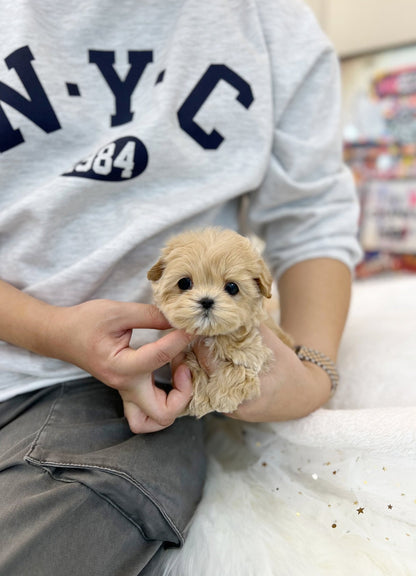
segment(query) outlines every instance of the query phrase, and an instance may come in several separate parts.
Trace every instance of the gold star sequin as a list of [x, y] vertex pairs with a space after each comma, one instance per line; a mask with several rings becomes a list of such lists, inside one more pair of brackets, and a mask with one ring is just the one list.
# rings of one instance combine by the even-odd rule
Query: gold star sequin
[[358, 513], [359, 514], [364, 514], [364, 512], [365, 508], [363, 507], [361, 507], [356, 510]]
[[390, 503], [387, 507], [390, 511], [393, 507]]

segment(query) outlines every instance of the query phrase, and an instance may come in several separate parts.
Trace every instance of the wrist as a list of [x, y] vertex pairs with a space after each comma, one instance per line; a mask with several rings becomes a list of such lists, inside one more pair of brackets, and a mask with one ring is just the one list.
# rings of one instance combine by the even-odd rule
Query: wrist
[[54, 336], [49, 333], [55, 323], [50, 319], [55, 316], [57, 308], [25, 293], [4, 281], [0, 281], [0, 339], [13, 345], [41, 355], [53, 356], [53, 350]]
[[331, 399], [331, 382], [329, 376], [318, 366], [309, 362], [304, 361], [300, 361], [304, 373], [303, 386], [304, 403], [308, 408], [306, 412], [308, 414], [325, 405]]
[[68, 333], [68, 311], [70, 308], [45, 304], [41, 314], [39, 327], [34, 342], [34, 352], [40, 355], [61, 360], [67, 360], [64, 353], [65, 349], [65, 342], [70, 340], [69, 336], [65, 335]]
[[33, 299], [29, 306], [25, 308], [25, 328], [21, 338], [15, 344], [21, 347], [25, 348], [38, 355], [59, 359], [63, 359], [61, 354], [62, 348], [61, 344], [63, 339], [62, 335], [65, 331], [65, 314], [66, 308], [52, 305], [38, 300]]
[[335, 393], [339, 380], [339, 374], [336, 365], [330, 357], [315, 349], [300, 345], [299, 345], [294, 348], [295, 353], [302, 362], [319, 368], [323, 372], [327, 375], [330, 383], [330, 392], [331, 396]]

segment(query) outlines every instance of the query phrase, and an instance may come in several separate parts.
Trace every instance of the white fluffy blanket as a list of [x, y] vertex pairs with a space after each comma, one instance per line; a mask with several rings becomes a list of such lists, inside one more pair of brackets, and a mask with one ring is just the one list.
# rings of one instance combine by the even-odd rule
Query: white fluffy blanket
[[187, 541], [182, 549], [169, 552], [164, 565], [157, 572], [162, 576], [236, 576], [416, 576], [416, 277], [401, 276], [387, 279], [368, 280], [355, 285], [351, 310], [339, 358], [341, 381], [336, 395], [328, 406], [301, 420], [269, 425], [245, 425], [225, 419], [213, 418], [209, 424], [209, 470], [204, 496], [190, 527]]

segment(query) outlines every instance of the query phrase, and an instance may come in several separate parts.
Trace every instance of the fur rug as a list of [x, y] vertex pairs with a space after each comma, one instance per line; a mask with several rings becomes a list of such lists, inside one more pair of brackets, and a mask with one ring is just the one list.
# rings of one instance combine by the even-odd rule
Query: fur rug
[[341, 381], [336, 395], [328, 406], [301, 420], [267, 425], [249, 425], [217, 417], [207, 418], [207, 442], [209, 457], [209, 470], [203, 498], [190, 526], [183, 549], [169, 551], [157, 572], [158, 576], [348, 576], [414, 576], [416, 572], [416, 379], [414, 367], [416, 344], [416, 277], [401, 276], [356, 283], [351, 311], [339, 358]]

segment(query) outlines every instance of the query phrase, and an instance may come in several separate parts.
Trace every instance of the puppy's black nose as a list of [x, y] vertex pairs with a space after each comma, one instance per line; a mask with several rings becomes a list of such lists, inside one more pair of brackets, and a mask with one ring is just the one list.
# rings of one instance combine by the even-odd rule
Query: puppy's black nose
[[206, 310], [211, 309], [214, 304], [214, 300], [210, 298], [206, 297], [203, 297], [199, 302], [200, 305]]

